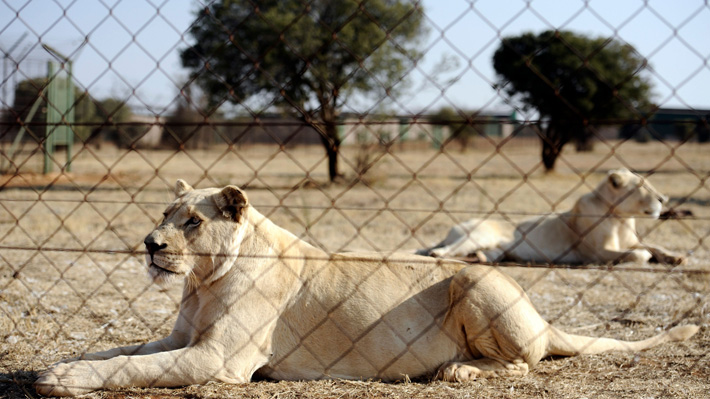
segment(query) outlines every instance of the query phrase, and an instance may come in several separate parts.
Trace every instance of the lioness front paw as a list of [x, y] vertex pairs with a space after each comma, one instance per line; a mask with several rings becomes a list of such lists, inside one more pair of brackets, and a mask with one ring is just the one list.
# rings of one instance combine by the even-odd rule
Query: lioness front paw
[[74, 396], [84, 394], [95, 390], [101, 387], [100, 381], [96, 381], [97, 375], [87, 361], [78, 361], [70, 363], [58, 363], [41, 373], [39, 377], [34, 384], [37, 393], [46, 396]]

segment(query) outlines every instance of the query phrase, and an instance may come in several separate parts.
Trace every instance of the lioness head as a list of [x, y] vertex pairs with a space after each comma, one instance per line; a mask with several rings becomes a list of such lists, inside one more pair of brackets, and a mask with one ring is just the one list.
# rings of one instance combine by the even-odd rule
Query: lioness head
[[649, 216], [655, 218], [660, 216], [663, 206], [668, 201], [667, 197], [656, 190], [648, 181], [638, 174], [633, 173], [623, 167], [622, 169], [613, 170], [609, 172], [606, 180], [600, 184], [598, 191], [613, 209], [613, 213], [622, 216]]
[[188, 276], [196, 277], [200, 281], [206, 281], [217, 278], [225, 273], [229, 263], [225, 261], [226, 254], [236, 254], [241, 240], [238, 233], [248, 202], [246, 194], [237, 187], [229, 186], [219, 189], [215, 188], [195, 190], [183, 180], [178, 180], [175, 189], [176, 198], [167, 208], [163, 214], [164, 218], [158, 227], [148, 234], [144, 241], [147, 252], [146, 259], [150, 275], [156, 283], [166, 283], [177, 278]]

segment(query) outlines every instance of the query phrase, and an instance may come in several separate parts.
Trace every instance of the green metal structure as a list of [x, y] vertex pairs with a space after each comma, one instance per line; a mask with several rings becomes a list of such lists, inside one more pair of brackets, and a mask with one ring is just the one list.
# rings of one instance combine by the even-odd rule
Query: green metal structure
[[55, 69], [55, 62], [48, 61], [48, 72], [47, 105], [46, 136], [44, 146], [44, 174], [51, 172], [53, 168], [55, 149], [58, 145], [66, 146], [66, 163], [64, 167], [64, 171], [71, 171], [71, 163], [74, 134], [72, 127], [74, 123], [75, 109], [74, 105], [75, 99], [72, 77], [72, 62], [63, 57], [65, 62], [62, 64], [66, 73], [66, 77], [59, 77], [62, 68]]
[[48, 85], [39, 93], [37, 98], [12, 144], [7, 154], [7, 159], [12, 160], [15, 152], [26, 131], [25, 125], [29, 124], [44, 99], [47, 101], [46, 128], [44, 143], [44, 158], [43, 173], [46, 174], [51, 172], [56, 161], [54, 154], [57, 146], [66, 146], [66, 162], [62, 170], [70, 171], [74, 138], [74, 132], [72, 126], [75, 121], [75, 96], [72, 75], [72, 61], [47, 45], [43, 45], [44, 49], [58, 59], [59, 63], [52, 61], [48, 61], [47, 66]]

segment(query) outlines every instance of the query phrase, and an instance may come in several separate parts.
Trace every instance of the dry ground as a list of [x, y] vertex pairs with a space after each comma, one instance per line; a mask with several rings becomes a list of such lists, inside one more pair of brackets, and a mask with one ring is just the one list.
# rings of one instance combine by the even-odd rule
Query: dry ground
[[426, 379], [389, 384], [374, 381], [260, 382], [238, 385], [214, 384], [176, 389], [131, 389], [90, 394], [91, 398], [116, 397], [379, 398], [439, 397], [594, 398], [707, 397], [710, 390], [710, 237], [710, 145], [674, 144], [598, 143], [594, 152], [578, 154], [567, 148], [555, 174], [542, 174], [536, 141], [513, 142], [498, 150], [490, 143], [480, 141], [469, 151], [393, 147], [389, 153], [344, 149], [341, 169], [351, 176], [368, 161], [372, 163], [363, 183], [324, 185], [326, 164], [320, 148], [245, 147], [184, 153], [84, 148], [79, 152], [71, 175], [38, 176], [38, 157], [27, 157], [18, 175], [0, 177], [0, 396], [11, 398], [36, 397], [31, 385], [37, 372], [53, 362], [85, 352], [153, 340], [170, 332], [181, 288], [162, 289], [151, 284], [145, 276], [140, 253], [142, 239], [159, 218], [178, 176], [199, 187], [232, 183], [247, 187], [252, 204], [279, 224], [326, 250], [409, 250], [437, 242], [452, 224], [483, 213], [513, 219], [564, 210], [603, 178], [608, 169], [623, 166], [649, 174], [653, 184], [671, 197], [671, 205], [694, 212], [691, 218], [665, 221], [642, 220], [639, 227], [646, 240], [691, 254], [687, 265], [673, 269], [664, 266], [628, 264], [594, 270], [505, 266], [504, 271], [520, 281], [545, 319], [571, 332], [634, 339], [647, 337], [670, 325], [693, 323], [704, 326], [698, 335], [688, 342], [669, 344], [636, 354], [620, 353], [544, 360], [527, 377], [486, 379], [464, 384], [430, 382]]

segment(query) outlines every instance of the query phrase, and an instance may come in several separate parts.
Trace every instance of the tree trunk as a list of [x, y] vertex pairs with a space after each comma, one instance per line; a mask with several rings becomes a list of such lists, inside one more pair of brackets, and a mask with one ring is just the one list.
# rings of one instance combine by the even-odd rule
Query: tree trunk
[[340, 143], [340, 139], [337, 134], [337, 128], [334, 123], [326, 123], [325, 132], [321, 133], [321, 140], [325, 148], [328, 159], [328, 170], [330, 182], [334, 182], [340, 175], [338, 171], [338, 160]]
[[332, 88], [328, 84], [324, 84], [316, 89], [316, 95], [320, 104], [320, 108], [319, 112], [322, 123], [314, 126], [319, 133], [328, 158], [328, 167], [329, 179], [331, 183], [336, 181], [341, 176], [338, 169], [338, 161], [341, 139], [338, 134], [337, 124], [338, 120], [337, 100], [338, 94], [337, 90]]
[[554, 170], [556, 161], [564, 146], [567, 142], [569, 140], [564, 130], [558, 127], [554, 127], [551, 123], [546, 129], [544, 135], [541, 135], [542, 145], [542, 161], [546, 171], [547, 172]]
[[590, 127], [581, 124], [577, 126], [575, 131], [577, 135], [576, 140], [576, 152], [589, 152], [593, 151], [594, 147], [594, 135]]
[[318, 129], [320, 132], [321, 141], [326, 151], [328, 159], [328, 170], [330, 182], [334, 182], [337, 178], [341, 177], [338, 166], [339, 148], [340, 150], [341, 139], [338, 134], [337, 123], [334, 110], [330, 112], [327, 110], [321, 112], [324, 128]]

